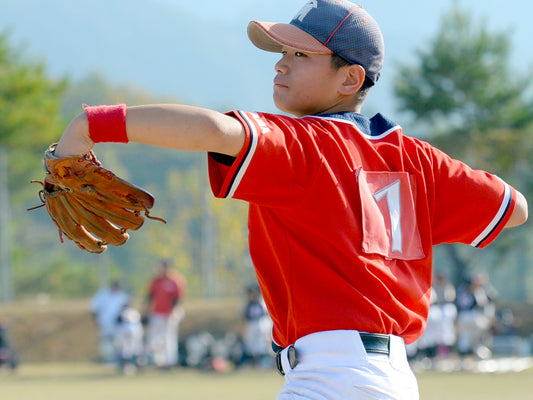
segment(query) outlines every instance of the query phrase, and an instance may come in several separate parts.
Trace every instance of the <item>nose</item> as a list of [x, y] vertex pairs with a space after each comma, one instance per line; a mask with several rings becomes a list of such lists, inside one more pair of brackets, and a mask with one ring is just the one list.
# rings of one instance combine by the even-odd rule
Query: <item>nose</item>
[[275, 64], [274, 69], [275, 67], [275, 72], [279, 74], [285, 73], [287, 68], [286, 65], [286, 63], [284, 63], [284, 57], [280, 57], [282, 58]]

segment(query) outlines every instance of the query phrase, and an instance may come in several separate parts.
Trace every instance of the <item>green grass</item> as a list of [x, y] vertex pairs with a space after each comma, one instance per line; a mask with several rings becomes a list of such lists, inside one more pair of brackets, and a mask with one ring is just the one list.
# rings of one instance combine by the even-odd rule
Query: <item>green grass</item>
[[41, 364], [23, 365], [12, 375], [0, 376], [0, 399], [4, 400], [168, 400], [177, 399], [196, 400], [257, 399], [274, 400], [277, 389], [282, 385], [282, 379], [273, 371], [238, 371], [218, 374], [187, 369], [178, 369], [170, 371], [158, 371], [150, 369], [132, 376], [116, 374], [115, 370], [94, 364], [72, 364]]
[[[10, 375], [0, 372], [0, 399], [11, 400], [168, 400], [176, 399], [197, 400], [274, 400], [276, 393], [284, 381], [274, 371], [242, 370], [219, 374], [186, 369], [178, 369], [170, 371], [147, 370], [133, 376], [118, 375], [114, 370], [96, 364], [66, 363], [57, 364], [22, 364], [15, 374]], [[431, 373], [427, 372], [418, 374], [421, 400], [524, 400], [532, 397], [533, 385], [533, 368], [522, 372], [499, 374], [452, 373]]]
[[484, 374], [466, 372], [448, 373], [433, 373], [427, 372], [418, 375], [421, 400], [524, 400], [532, 398], [533, 394], [533, 370], [531, 369], [521, 372], [512, 372], [500, 374], [496, 373], [482, 373]]

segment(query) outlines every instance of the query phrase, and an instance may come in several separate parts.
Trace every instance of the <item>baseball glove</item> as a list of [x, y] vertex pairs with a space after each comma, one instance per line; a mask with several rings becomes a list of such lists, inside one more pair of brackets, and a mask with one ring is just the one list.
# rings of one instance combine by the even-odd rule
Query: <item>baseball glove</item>
[[55, 157], [54, 152], [57, 144], [53, 143], [46, 151], [43, 161], [43, 167], [46, 173], [44, 182], [33, 180], [44, 186], [38, 193], [43, 204], [28, 210], [32, 210], [44, 206], [59, 230], [60, 241], [63, 242], [63, 235], [76, 243], [79, 247], [92, 253], [101, 253], [106, 250], [107, 245], [119, 246], [125, 243], [129, 237], [127, 230], [137, 230], [143, 225], [145, 217], [167, 223], [163, 219], [150, 216], [148, 211], [153, 207], [154, 199], [152, 195], [140, 188], [125, 181], [103, 167], [92, 151], [83, 156], [75, 157]]

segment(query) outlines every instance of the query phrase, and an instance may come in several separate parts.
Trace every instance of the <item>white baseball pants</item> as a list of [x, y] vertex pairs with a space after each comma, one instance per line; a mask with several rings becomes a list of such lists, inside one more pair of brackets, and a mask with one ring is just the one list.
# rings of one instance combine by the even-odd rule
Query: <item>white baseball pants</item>
[[418, 400], [419, 396], [416, 378], [412, 372], [408, 363], [403, 338], [391, 335], [390, 346], [390, 354], [367, 353], [358, 332], [349, 330], [338, 330], [314, 333], [301, 338], [294, 344], [297, 354], [298, 363], [292, 370], [288, 356], [288, 347], [281, 352], [281, 362], [285, 375], [285, 384], [278, 393], [276, 400]]

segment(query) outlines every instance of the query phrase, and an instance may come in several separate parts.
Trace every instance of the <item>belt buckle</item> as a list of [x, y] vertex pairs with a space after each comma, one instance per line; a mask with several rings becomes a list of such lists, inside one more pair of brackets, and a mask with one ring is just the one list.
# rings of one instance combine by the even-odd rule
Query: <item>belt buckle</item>
[[[298, 365], [298, 355], [296, 349], [293, 344], [292, 344], [288, 346], [287, 351], [287, 357], [290, 368], [293, 369]], [[275, 358], [276, 367], [281, 376], [285, 376], [285, 372], [283, 369], [281, 358], [282, 351], [278, 351]]]
[[298, 359], [298, 355], [295, 347], [291, 344], [288, 348], [287, 355], [290, 367], [293, 369], [297, 366], [299, 361]]

